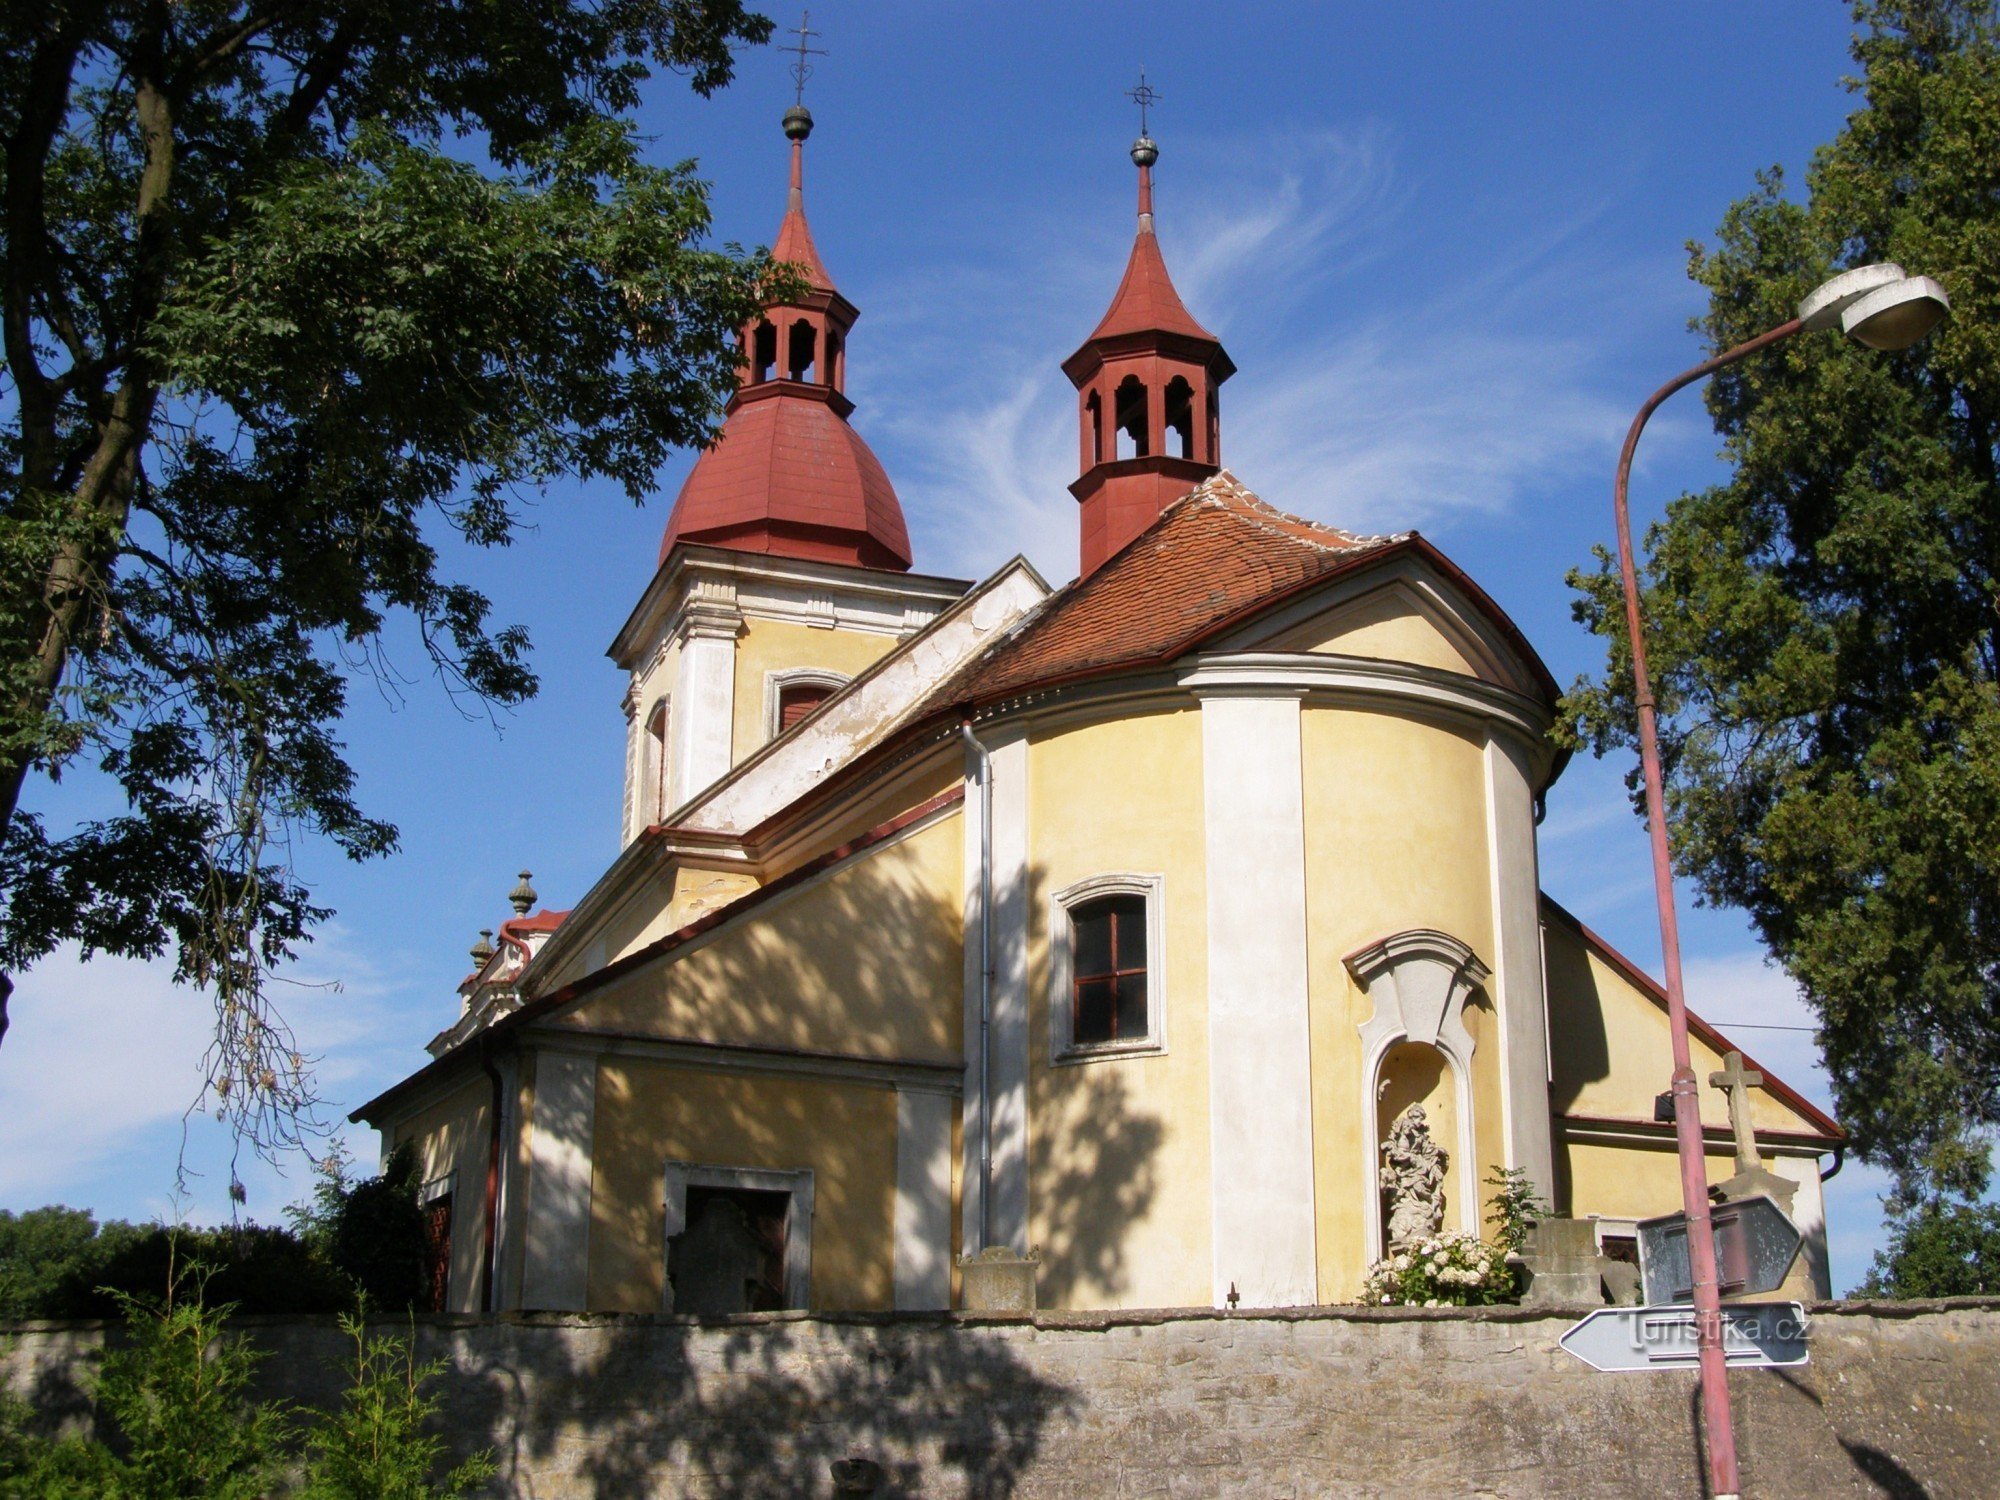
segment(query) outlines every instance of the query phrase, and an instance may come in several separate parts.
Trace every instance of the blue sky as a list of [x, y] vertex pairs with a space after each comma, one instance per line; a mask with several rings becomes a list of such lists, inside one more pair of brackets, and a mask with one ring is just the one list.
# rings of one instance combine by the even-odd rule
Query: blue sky
[[[863, 311], [849, 350], [855, 421], [898, 484], [921, 570], [975, 577], [1020, 551], [1057, 581], [1075, 572], [1073, 397], [1057, 366], [1103, 312], [1132, 235], [1134, 112], [1124, 96], [1142, 62], [1163, 99], [1153, 115], [1159, 233], [1184, 300], [1225, 342], [1241, 371], [1223, 393], [1223, 455], [1240, 478], [1280, 508], [1360, 530], [1421, 528], [1498, 598], [1564, 682], [1599, 665], [1602, 652], [1571, 619], [1563, 574], [1609, 534], [1610, 475], [1626, 422], [1649, 390], [1699, 357], [1685, 250], [1773, 163], [1797, 176], [1849, 111], [1846, 6], [1789, 0], [1753, 5], [1323, 5], [820, 3], [806, 197], [818, 247], [839, 286]], [[549, 906], [573, 903], [616, 853], [622, 756], [619, 676], [602, 652], [651, 574], [666, 513], [692, 456], [680, 456], [643, 510], [604, 487], [546, 495], [512, 550], [447, 555], [533, 635], [544, 690], [533, 704], [497, 718], [463, 714], [423, 672], [420, 652], [400, 633], [388, 650], [411, 678], [401, 693], [357, 682], [346, 732], [368, 807], [402, 826], [402, 852], [365, 867], [305, 846], [298, 863], [339, 915], [296, 970], [288, 1007], [337, 1115], [424, 1061], [422, 1042], [453, 1016], [467, 947], [525, 866]], [[171, 1189], [208, 1020], [202, 997], [174, 992], [157, 966], [60, 958], [21, 978], [0, 1071], [0, 1207], [61, 1201], [128, 1218], [174, 1212]], [[785, 57], [749, 53], [731, 90], [702, 102], [668, 79], [650, 91], [641, 122], [660, 161], [695, 157], [712, 187], [717, 239], [768, 244], [783, 208]], [[1541, 847], [1545, 888], [1648, 968], [1659, 967], [1643, 832], [1622, 801], [1623, 765], [1576, 761], [1553, 792]], [[1806, 1013], [1735, 914], [1683, 909], [1691, 1000], [1711, 1020], [1798, 1026]], [[1633, 484], [1641, 513], [1717, 476], [1716, 439], [1690, 394], [1652, 423]], [[1851, 1163], [1829, 1187], [1836, 1285], [1859, 1279], [1879, 1238], [1880, 1176]], [[229, 1143], [199, 1117], [185, 1126], [190, 1218], [226, 1217]], [[1825, 1102], [1809, 1035], [1746, 1029], [1738, 1037], [1768, 1067]], [[307, 1187], [307, 1170], [242, 1163], [252, 1216], [268, 1221]], [[102, 795], [86, 781], [39, 791], [34, 804], [59, 820]], [[373, 1133], [350, 1131], [357, 1156], [373, 1160]]]

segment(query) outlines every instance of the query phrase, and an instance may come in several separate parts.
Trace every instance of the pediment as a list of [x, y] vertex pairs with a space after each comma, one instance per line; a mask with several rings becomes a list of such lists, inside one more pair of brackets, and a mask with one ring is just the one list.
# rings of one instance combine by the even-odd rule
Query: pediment
[[1340, 579], [1240, 627], [1221, 648], [1229, 650], [1310, 653], [1402, 662], [1475, 678], [1534, 697], [1542, 691], [1534, 665], [1459, 588], [1420, 558], [1402, 557], [1354, 577]]

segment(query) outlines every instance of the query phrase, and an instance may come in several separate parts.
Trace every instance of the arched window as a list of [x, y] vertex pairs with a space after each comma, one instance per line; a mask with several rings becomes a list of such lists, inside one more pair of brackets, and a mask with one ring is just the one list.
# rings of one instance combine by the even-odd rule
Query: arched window
[[767, 673], [765, 681], [765, 713], [767, 738], [775, 738], [803, 721], [850, 681], [844, 674], [823, 669], [807, 667]]
[[839, 390], [844, 382], [843, 343], [839, 330], [830, 328], [827, 333], [824, 366], [824, 382]]
[[777, 330], [767, 321], [760, 321], [754, 331], [751, 359], [752, 383], [763, 383], [771, 379], [777, 364]]
[[1093, 390], [1086, 399], [1085, 406], [1088, 448], [1087, 466], [1102, 462], [1104, 458], [1103, 423], [1102, 401], [1099, 393]]
[[668, 798], [668, 748], [669, 702], [663, 698], [653, 707], [647, 722], [642, 771], [641, 796], [642, 816], [647, 824], [658, 823], [670, 809]]
[[1219, 398], [1217, 390], [1212, 384], [1207, 392], [1206, 409], [1207, 441], [1206, 462], [1220, 465], [1219, 434]]
[[1125, 377], [1116, 389], [1114, 396], [1114, 420], [1117, 431], [1117, 459], [1124, 459], [1149, 456], [1147, 399], [1145, 387], [1137, 375]]
[[1193, 389], [1185, 377], [1177, 376], [1166, 386], [1164, 419], [1169, 436], [1163, 446], [1166, 452], [1178, 458], [1193, 460], [1194, 454]]
[[1056, 1062], [1083, 1061], [1093, 1056], [1164, 1051], [1164, 912], [1161, 876], [1113, 874], [1093, 877], [1059, 892], [1051, 900], [1052, 1057]]
[[787, 362], [789, 378], [798, 381], [808, 381], [813, 379], [817, 338], [817, 330], [811, 322], [801, 320], [792, 324], [789, 333], [788, 358]]

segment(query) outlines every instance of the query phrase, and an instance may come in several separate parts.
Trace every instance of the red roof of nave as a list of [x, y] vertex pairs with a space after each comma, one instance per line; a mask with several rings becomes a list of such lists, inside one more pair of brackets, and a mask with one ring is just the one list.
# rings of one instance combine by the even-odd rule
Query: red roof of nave
[[[869, 446], [832, 408], [822, 387], [752, 387], [732, 410], [715, 442], [701, 455], [676, 500], [660, 549], [662, 562], [678, 541], [702, 542], [756, 552], [775, 552], [898, 570], [910, 567], [911, 553], [904, 517], [888, 476]], [[798, 528], [811, 528], [811, 536], [796, 535]]]

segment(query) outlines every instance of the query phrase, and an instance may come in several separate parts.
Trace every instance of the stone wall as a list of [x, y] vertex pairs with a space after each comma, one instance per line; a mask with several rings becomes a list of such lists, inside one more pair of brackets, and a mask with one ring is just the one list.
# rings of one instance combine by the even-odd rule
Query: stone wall
[[[883, 1470], [875, 1495], [967, 1497], [1651, 1496], [1700, 1494], [1691, 1373], [1599, 1375], [1556, 1347], [1571, 1317], [1516, 1309], [1416, 1311], [1327, 1308], [1275, 1313], [1143, 1312], [1032, 1317], [763, 1315], [704, 1321], [646, 1316], [419, 1319], [419, 1352], [454, 1362], [445, 1393], [453, 1438], [461, 1450], [490, 1443], [502, 1459], [501, 1494], [538, 1497], [834, 1495], [834, 1462], [861, 1454]], [[1813, 1313], [1809, 1366], [1734, 1375], [1748, 1496], [1996, 1496], [2000, 1487], [2000, 1300], [1824, 1305]], [[0, 1333], [0, 1374], [51, 1418], [85, 1419], [80, 1383], [108, 1334], [100, 1324], [28, 1324]], [[343, 1341], [329, 1320], [243, 1319], [243, 1327], [272, 1352], [263, 1376], [272, 1389], [310, 1402], [328, 1399]]]

